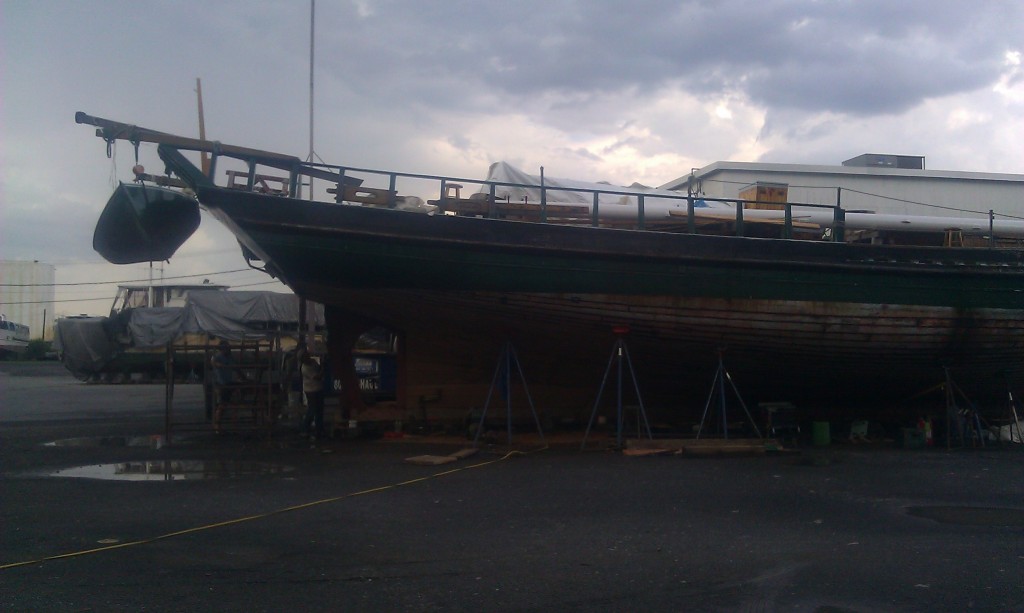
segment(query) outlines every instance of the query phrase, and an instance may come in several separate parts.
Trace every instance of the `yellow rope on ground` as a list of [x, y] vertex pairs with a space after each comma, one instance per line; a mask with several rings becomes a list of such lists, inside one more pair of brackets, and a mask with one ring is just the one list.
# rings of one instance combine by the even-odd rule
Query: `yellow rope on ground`
[[517, 455], [526, 455], [547, 449], [546, 445], [538, 449], [526, 452], [512, 450], [500, 458], [467, 466], [456, 468], [401, 482], [283, 508], [265, 513], [248, 516], [168, 533], [150, 538], [61, 554], [30, 560], [0, 565], [0, 571], [60, 559], [76, 557], [146, 544], [188, 534], [234, 525], [348, 499], [416, 484], [471, 469], [478, 468], [498, 463]]

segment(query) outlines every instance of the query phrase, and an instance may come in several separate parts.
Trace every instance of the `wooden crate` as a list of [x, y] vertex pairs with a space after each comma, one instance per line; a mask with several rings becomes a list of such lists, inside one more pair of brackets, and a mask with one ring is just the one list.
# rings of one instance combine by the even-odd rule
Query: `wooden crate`
[[746, 209], [779, 210], [784, 210], [784, 204], [788, 202], [788, 184], [759, 182], [740, 189], [739, 198], [746, 201], [757, 201], [744, 204]]

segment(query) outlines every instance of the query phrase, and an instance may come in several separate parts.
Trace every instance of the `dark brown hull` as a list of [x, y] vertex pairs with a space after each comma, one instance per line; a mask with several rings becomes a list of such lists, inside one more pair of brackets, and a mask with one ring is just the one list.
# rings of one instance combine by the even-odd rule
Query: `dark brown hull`
[[691, 413], [703, 407], [721, 349], [733, 379], [751, 402], [788, 400], [829, 408], [874, 409], [912, 397], [943, 383], [946, 369], [975, 401], [995, 407], [1024, 382], [1024, 264], [1020, 253], [981, 250], [877, 247], [551, 226], [479, 219], [448, 218], [338, 206], [209, 190], [199, 197], [297, 293], [351, 315], [351, 321], [377, 321], [403, 335], [400, 402], [411, 411], [430, 398], [430, 410], [464, 411], [483, 405], [503, 342], [513, 341], [537, 403], [567, 413], [587, 413], [596, 394], [614, 341], [612, 326], [629, 325], [627, 342], [646, 403]]

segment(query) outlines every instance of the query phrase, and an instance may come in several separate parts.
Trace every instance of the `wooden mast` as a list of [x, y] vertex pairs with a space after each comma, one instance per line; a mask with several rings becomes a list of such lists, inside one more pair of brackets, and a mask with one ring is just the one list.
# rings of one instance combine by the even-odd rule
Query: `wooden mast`
[[[198, 113], [199, 131], [199, 137], [201, 141], [206, 141], [206, 137], [203, 102], [201, 86], [201, 79], [196, 77], [196, 86]], [[208, 153], [204, 151], [201, 154], [201, 169], [204, 175], [209, 177], [210, 171], [210, 161]]]

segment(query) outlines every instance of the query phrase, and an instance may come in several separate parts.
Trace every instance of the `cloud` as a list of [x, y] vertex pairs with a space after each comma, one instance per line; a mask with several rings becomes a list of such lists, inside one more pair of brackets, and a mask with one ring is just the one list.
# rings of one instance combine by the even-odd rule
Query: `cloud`
[[[384, 2], [355, 28], [330, 34], [332, 57], [345, 58], [327, 68], [340, 79], [357, 82], [383, 99], [395, 99], [400, 89], [415, 84], [424, 104], [471, 110], [503, 100], [511, 106], [554, 93], [557, 100], [585, 104], [588, 98], [615, 94], [631, 88], [655, 94], [668, 81], [682, 81], [698, 95], [714, 96], [736, 91], [769, 108], [843, 112], [858, 115], [902, 112], [929, 98], [972, 90], [996, 81], [1007, 45], [1018, 44], [1023, 11], [1013, 2], [987, 6], [987, 10], [957, 2], [792, 3], [778, 0], [762, 2], [634, 2], [627, 8], [618, 3], [589, 1], [546, 3], [527, 1], [496, 6], [450, 2], [433, 4]], [[497, 97], [476, 95], [482, 91], [501, 94]]]

